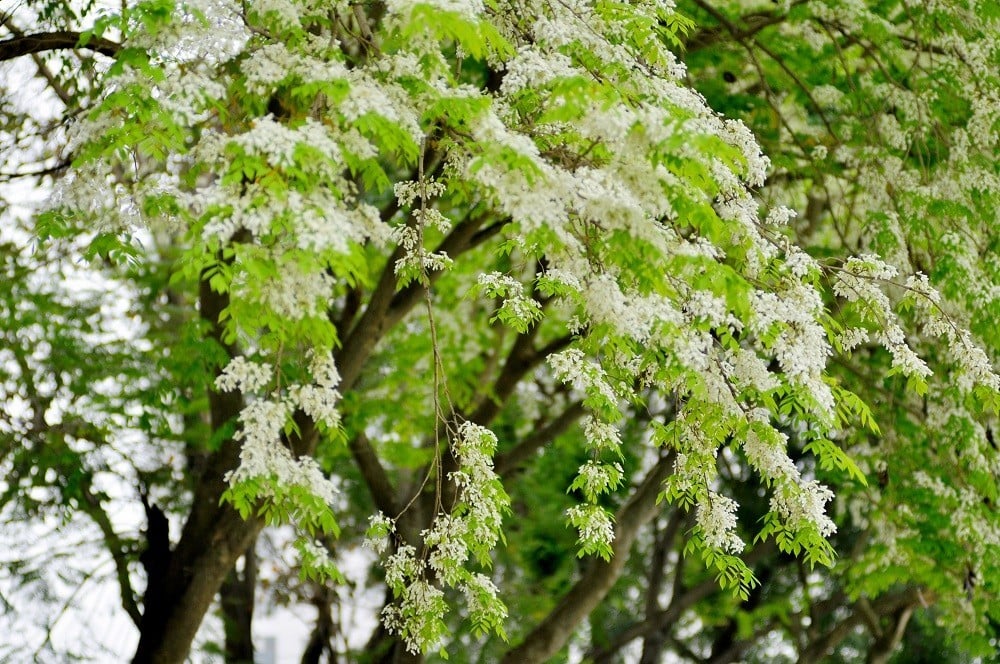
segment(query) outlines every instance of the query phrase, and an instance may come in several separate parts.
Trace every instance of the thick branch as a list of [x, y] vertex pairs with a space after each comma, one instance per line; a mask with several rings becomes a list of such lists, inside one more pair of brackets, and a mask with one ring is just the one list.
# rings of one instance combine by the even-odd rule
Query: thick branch
[[349, 446], [352, 456], [360, 471], [377, 509], [390, 516], [395, 516], [401, 508], [397, 503], [395, 490], [371, 443], [364, 433], [360, 433], [350, 441]]
[[649, 522], [657, 513], [656, 499], [662, 483], [670, 474], [674, 455], [670, 454], [662, 459], [653, 467], [628, 501], [617, 513], [613, 556], [610, 561], [594, 560], [559, 603], [525, 638], [520, 645], [508, 652], [503, 659], [504, 664], [532, 664], [544, 662], [554, 655], [563, 647], [577, 627], [605, 597], [623, 571], [630, 549], [642, 526]]
[[[335, 359], [341, 378], [340, 389], [345, 392], [353, 387], [370, 355], [378, 343], [392, 327], [406, 316], [420, 300], [424, 291], [420, 284], [411, 284], [397, 293], [398, 280], [395, 271], [396, 262], [403, 257], [404, 250], [398, 247], [389, 257], [363, 314], [344, 339], [343, 344]], [[453, 259], [477, 245], [472, 241], [486, 217], [475, 217], [456, 225], [435, 251], [445, 253]], [[438, 273], [429, 275], [432, 280], [437, 279]]]
[[57, 31], [15, 36], [6, 40], [0, 41], [0, 61], [7, 61], [21, 56], [56, 50], [77, 49], [87, 49], [106, 56], [113, 57], [117, 54], [121, 47], [118, 43], [99, 37], [91, 36], [85, 43], [81, 43], [82, 33], [69, 31]]
[[[345, 338], [343, 345], [334, 358], [341, 376], [340, 388], [344, 391], [351, 389], [360, 376], [364, 366], [380, 340], [417, 305], [424, 293], [423, 285], [413, 284], [397, 292], [396, 261], [403, 257], [403, 250], [398, 247], [388, 259], [364, 312]], [[360, 434], [351, 443], [351, 453], [376, 504], [385, 514], [395, 515], [398, 511], [394, 489], [382, 464], [370, 442]], [[478, 216], [466, 220], [454, 227], [435, 251], [445, 253], [453, 258], [478, 246], [499, 231], [503, 224], [499, 222], [482, 231], [478, 230], [488, 217]], [[432, 281], [438, 277], [436, 273], [429, 276]]]
[[581, 402], [577, 401], [571, 404], [560, 414], [540, 428], [535, 429], [512, 448], [506, 452], [497, 456], [494, 463], [496, 473], [505, 480], [517, 472], [523, 464], [543, 446], [564, 432], [578, 420], [586, 412]]
[[525, 334], [520, 335], [515, 341], [502, 369], [493, 386], [491, 393], [487, 394], [482, 402], [469, 417], [470, 420], [486, 427], [495, 418], [525, 375], [541, 364], [547, 357], [566, 348], [574, 340], [570, 334], [554, 339], [541, 348], [536, 350], [533, 346], [537, 325]]

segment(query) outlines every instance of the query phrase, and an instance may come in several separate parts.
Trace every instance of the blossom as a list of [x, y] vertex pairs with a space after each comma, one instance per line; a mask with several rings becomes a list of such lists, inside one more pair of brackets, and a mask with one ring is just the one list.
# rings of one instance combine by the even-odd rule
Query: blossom
[[216, 387], [222, 391], [230, 391], [239, 390], [245, 393], [256, 392], [269, 384], [273, 376], [273, 370], [271, 364], [248, 361], [243, 355], [232, 358], [215, 381]]
[[696, 513], [696, 522], [706, 545], [711, 548], [733, 554], [737, 554], [743, 551], [745, 544], [735, 531], [737, 523], [736, 511], [739, 505], [732, 499], [710, 491], [708, 497], [699, 503]]

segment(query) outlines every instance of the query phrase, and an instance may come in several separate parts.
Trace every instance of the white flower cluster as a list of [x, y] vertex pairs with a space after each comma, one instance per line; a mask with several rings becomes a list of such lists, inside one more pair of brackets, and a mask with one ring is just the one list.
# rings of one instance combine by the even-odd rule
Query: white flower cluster
[[830, 489], [814, 480], [805, 480], [787, 453], [787, 436], [763, 422], [751, 426], [741, 444], [749, 462], [766, 481], [775, 487], [770, 506], [783, 520], [786, 526], [795, 532], [805, 527], [815, 527], [824, 538], [836, 532], [836, 526], [825, 510], [825, 504], [834, 496]]
[[497, 272], [479, 274], [478, 284], [489, 297], [501, 298], [502, 304], [496, 315], [498, 319], [519, 330], [525, 330], [542, 317], [541, 306], [535, 299], [527, 296], [522, 282], [510, 276]]
[[782, 482], [786, 481], [797, 482], [799, 478], [799, 472], [787, 452], [787, 436], [767, 426], [764, 435], [759, 435], [754, 427], [750, 428], [741, 443], [748, 460], [761, 476], [770, 482]]
[[620, 455], [622, 443], [618, 429], [614, 425], [607, 423], [588, 415], [583, 418], [582, 423], [583, 430], [589, 448], [599, 453], [606, 450]]
[[621, 485], [624, 475], [624, 470], [619, 462], [607, 463], [600, 463], [592, 459], [579, 467], [576, 480], [572, 483], [574, 487], [579, 487], [588, 501], [595, 501], [599, 495], [607, 493], [615, 489]]
[[823, 538], [828, 537], [836, 532], [836, 525], [826, 513], [825, 506], [833, 497], [832, 491], [827, 487], [814, 480], [803, 481], [803, 482], [778, 484], [771, 501], [771, 509], [782, 517], [786, 524], [795, 531], [807, 527], [815, 527]]
[[405, 642], [407, 651], [413, 654], [429, 651], [437, 647], [448, 632], [447, 627], [440, 617], [447, 613], [447, 604], [442, 590], [421, 579], [417, 579], [404, 587], [398, 597], [398, 603], [386, 606], [381, 613], [385, 627], [392, 633], [398, 634]]
[[417, 199], [426, 200], [438, 197], [445, 193], [447, 186], [443, 183], [430, 178], [426, 178], [423, 180], [412, 180], [396, 182], [393, 186], [394, 193], [401, 207], [410, 207]]
[[714, 492], [709, 492], [707, 498], [699, 502], [696, 512], [696, 523], [707, 547], [732, 554], [739, 554], [745, 549], [745, 542], [736, 534], [738, 504], [732, 499]]
[[268, 43], [255, 50], [242, 62], [241, 67], [248, 89], [255, 94], [267, 95], [280, 83], [294, 76], [304, 82], [323, 82], [346, 81], [349, 72], [343, 63], [329, 54], [329, 43], [323, 39], [316, 50], [322, 55], [314, 55], [297, 50], [293, 52], [283, 43]]
[[384, 555], [388, 548], [389, 542], [389, 536], [395, 532], [395, 522], [380, 511], [369, 517], [369, 527], [366, 533], [364, 541], [364, 546], [371, 549], [378, 557]]
[[410, 279], [424, 276], [431, 272], [447, 270], [453, 265], [452, 259], [443, 252], [432, 252], [427, 250], [423, 242], [423, 232], [416, 227], [408, 224], [397, 226], [393, 229], [390, 237], [392, 241], [404, 249], [404, 255], [395, 262], [394, 269], [397, 275]]
[[[309, 368], [315, 383], [306, 385], [291, 385], [285, 394], [267, 392], [249, 402], [240, 413], [241, 429], [234, 434], [234, 439], [242, 441], [239, 466], [227, 475], [226, 481], [233, 485], [252, 480], [264, 479], [263, 496], [272, 496], [276, 492], [266, 484], [272, 482], [279, 487], [304, 487], [330, 506], [337, 491], [334, 485], [325, 475], [314, 458], [310, 456], [294, 458], [282, 439], [282, 434], [295, 408], [300, 408], [318, 423], [330, 427], [339, 426], [340, 416], [336, 406], [340, 399], [338, 373], [328, 353], [310, 352]], [[261, 392], [273, 380], [273, 372], [269, 364], [248, 362], [243, 356], [232, 359], [215, 381], [220, 390], [238, 389], [248, 396]]]
[[838, 335], [838, 341], [840, 345], [845, 352], [849, 352], [868, 342], [870, 338], [868, 329], [853, 327], [845, 330]]
[[617, 408], [618, 397], [607, 379], [605, 371], [597, 364], [587, 359], [584, 353], [580, 349], [572, 348], [549, 356], [548, 361], [558, 379], [589, 395], [601, 396], [605, 401], [607, 405]]
[[484, 11], [484, 3], [480, 0], [391, 0], [385, 4], [390, 14], [403, 15], [408, 15], [416, 5], [422, 5], [430, 7], [437, 11], [452, 12], [458, 14], [469, 21], [476, 21]]
[[506, 606], [498, 600], [499, 590], [491, 579], [480, 573], [473, 573], [462, 587], [470, 614], [478, 624], [490, 626], [502, 625], [506, 619], [508, 614]]
[[818, 272], [818, 265], [814, 259], [805, 252], [795, 247], [790, 247], [786, 253], [785, 258], [785, 264], [792, 275], [798, 278], [802, 278]]
[[614, 539], [614, 519], [608, 511], [597, 505], [590, 503], [586, 503], [573, 506], [566, 511], [569, 522], [578, 531], [578, 544], [582, 552], [601, 555], [605, 558], [609, 558]]
[[464, 577], [464, 566], [469, 557], [469, 548], [467, 543], [469, 536], [469, 521], [446, 514], [439, 514], [435, 518], [430, 529], [422, 530], [421, 535], [425, 545], [430, 552], [427, 558], [427, 564], [441, 582], [450, 586], [456, 586]]
[[1000, 391], [1000, 376], [996, 372], [991, 361], [982, 347], [973, 338], [969, 330], [961, 328], [943, 313], [940, 293], [930, 285], [928, 277], [920, 272], [908, 277], [905, 283], [906, 289], [910, 292], [915, 311], [922, 315], [923, 331], [932, 338], [943, 338], [947, 343], [946, 349], [960, 370], [956, 382], [966, 392], [970, 391], [976, 386], [983, 386], [995, 391]]
[[230, 361], [216, 379], [216, 387], [222, 391], [231, 391], [238, 390], [245, 393], [256, 392], [267, 386], [273, 378], [273, 368], [269, 363], [248, 361], [245, 356], [237, 356]]
[[780, 382], [777, 376], [769, 370], [766, 361], [750, 349], [741, 347], [729, 354], [730, 359], [727, 365], [729, 369], [727, 376], [733, 385], [739, 390], [749, 387], [763, 394], [779, 386]]
[[623, 335], [633, 339], [640, 343], [646, 343], [656, 334], [662, 332], [663, 338], [669, 338], [670, 334], [665, 331], [681, 324], [683, 318], [681, 313], [668, 298], [657, 295], [642, 296], [635, 293], [625, 293], [611, 275], [603, 274], [586, 281], [586, 285], [582, 292], [585, 299], [586, 312], [590, 320], [611, 325]]
[[528, 89], [538, 89], [552, 81], [561, 78], [566, 78], [580, 74], [568, 57], [558, 52], [551, 51], [542, 52], [535, 48], [527, 47], [522, 47], [514, 58], [507, 63], [506, 72], [501, 87], [501, 92], [506, 95], [511, 95], [521, 90]]
[[751, 300], [753, 315], [748, 328], [759, 336], [766, 338], [774, 325], [780, 331], [769, 348], [778, 361], [785, 376], [794, 384], [804, 389], [815, 403], [813, 411], [825, 421], [833, 418], [834, 398], [830, 388], [823, 379], [827, 361], [832, 352], [823, 327], [818, 320], [824, 309], [821, 296], [814, 287], [801, 283], [793, 283], [787, 290], [779, 292], [755, 292]]
[[319, 271], [304, 272], [291, 267], [276, 278], [262, 283], [254, 281], [254, 288], [246, 287], [234, 287], [234, 292], [238, 295], [259, 303], [282, 318], [293, 321], [301, 320], [305, 318], [326, 316], [336, 281], [328, 273]]
[[459, 464], [459, 470], [452, 473], [450, 479], [460, 488], [459, 499], [466, 511], [464, 517], [469, 523], [469, 535], [477, 550], [484, 552], [493, 548], [501, 537], [503, 513], [509, 509], [509, 498], [493, 468], [493, 458], [497, 445], [496, 435], [490, 430], [467, 421], [459, 425], [458, 436], [452, 441], [452, 452]]
[[[501, 538], [503, 513], [509, 510], [509, 499], [493, 469], [493, 458], [498, 440], [490, 430], [467, 421], [459, 426], [451, 450], [460, 467], [448, 477], [458, 488], [457, 502], [450, 512], [437, 514], [429, 527], [420, 533], [426, 555], [420, 556], [412, 545], [402, 544], [385, 561], [386, 580], [398, 602], [383, 609], [382, 616], [387, 629], [403, 638], [410, 652], [420, 652], [436, 646], [447, 631], [442, 620], [448, 609], [439, 586], [457, 588], [467, 597], [472, 623], [500, 630], [507, 612], [493, 583], [482, 574], [470, 572], [466, 567], [471, 556], [486, 566], [490, 563], [489, 553]], [[387, 537], [396, 531], [394, 522], [380, 513], [371, 519], [365, 544], [381, 555], [385, 550]]]
[[[850, 302], [859, 302], [866, 305], [860, 309], [861, 315], [881, 329], [874, 336], [892, 355], [892, 368], [907, 377], [927, 378], [933, 373], [924, 360], [913, 350], [885, 292], [877, 286], [877, 282], [889, 282], [898, 276], [898, 270], [872, 255], [863, 255], [847, 260], [834, 285], [834, 292]], [[940, 293], [931, 286], [926, 275], [918, 273], [907, 277], [903, 286], [907, 292], [906, 299], [911, 302], [922, 320], [924, 332], [930, 336], [946, 339], [947, 349], [960, 369], [957, 382], [966, 392], [978, 384], [993, 390], [1000, 390], [1000, 379], [987, 355], [973, 339], [969, 331], [960, 327], [943, 312]], [[843, 337], [846, 341], [860, 343], [861, 331], [848, 330]], [[854, 348], [853, 344], [844, 344], [845, 349]]]

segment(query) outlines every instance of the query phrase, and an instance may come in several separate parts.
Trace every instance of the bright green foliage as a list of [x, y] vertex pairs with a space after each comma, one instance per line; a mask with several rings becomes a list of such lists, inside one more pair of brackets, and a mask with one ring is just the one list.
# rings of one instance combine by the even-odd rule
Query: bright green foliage
[[[30, 230], [46, 250], [96, 261], [138, 329], [87, 354], [88, 340], [116, 326], [92, 300], [65, 299], [66, 279], [39, 286], [46, 262], [11, 250], [4, 334], [14, 340], [2, 396], [28, 413], [3, 429], [9, 510], [81, 509], [97, 523], [117, 565], [125, 608], [139, 612], [129, 580], [136, 552], [123, 548], [87, 475], [98, 469], [138, 480], [150, 523], [149, 493], [187, 524], [172, 550], [190, 563], [215, 540], [246, 546], [232, 514], [255, 536], [265, 526], [292, 525], [303, 582], [342, 587], [337, 551], [364, 540], [374, 553], [371, 582], [387, 592], [371, 657], [424, 653], [460, 661], [544, 661], [574, 646], [601, 662], [641, 636], [645, 650], [723, 661], [817, 660], [865, 649], [874, 660], [898, 647], [911, 614], [930, 608], [964, 652], [988, 653], [1000, 619], [997, 430], [1000, 294], [1000, 167], [1000, 18], [990, 2], [692, 1], [688, 2], [397, 0], [385, 3], [150, 1], [77, 17], [49, 5], [32, 20], [86, 24], [74, 47], [115, 39], [114, 57], [69, 96], [78, 118], [61, 148], [73, 165]], [[153, 451], [149, 467], [126, 466], [101, 456], [130, 439]], [[52, 405], [91, 426], [63, 432]], [[26, 354], [24, 338], [50, 349]]]

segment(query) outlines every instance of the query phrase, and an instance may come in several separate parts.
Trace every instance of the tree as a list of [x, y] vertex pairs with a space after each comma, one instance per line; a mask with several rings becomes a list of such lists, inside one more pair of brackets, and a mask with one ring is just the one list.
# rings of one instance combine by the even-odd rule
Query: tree
[[[303, 582], [278, 591], [316, 604], [318, 620], [303, 661], [337, 656], [332, 638], [342, 550], [365, 539], [376, 560], [369, 583], [386, 588], [381, 622], [358, 658], [386, 662], [448, 655], [463, 661], [540, 662], [572, 652], [611, 662], [641, 642], [640, 661], [657, 662], [667, 650], [691, 661], [867, 659], [887, 662], [913, 624], [939, 640], [932, 618], [949, 627], [952, 649], [979, 655], [995, 647], [997, 611], [997, 374], [996, 152], [997, 18], [986, 4], [957, 2], [919, 13], [907, 2], [708, 3], [600, 2], [186, 3], [149, 0], [108, 13], [38, 2], [5, 19], [0, 59], [31, 63], [74, 122], [48, 126], [15, 107], [4, 122], [21, 165], [7, 175], [54, 178], [53, 201], [24, 228], [41, 243], [34, 253], [5, 244], [5, 402], [5, 516], [85, 515], [113, 563], [123, 608], [138, 628], [135, 662], [182, 662], [218, 596], [228, 662], [249, 660], [259, 537], [269, 524], [293, 528]], [[65, 272], [82, 254], [104, 287], [81, 296]], [[142, 506], [143, 531], [114, 523], [110, 504], [130, 500]]]

